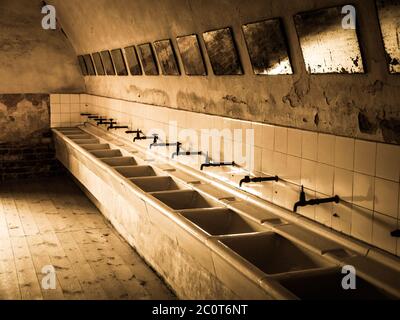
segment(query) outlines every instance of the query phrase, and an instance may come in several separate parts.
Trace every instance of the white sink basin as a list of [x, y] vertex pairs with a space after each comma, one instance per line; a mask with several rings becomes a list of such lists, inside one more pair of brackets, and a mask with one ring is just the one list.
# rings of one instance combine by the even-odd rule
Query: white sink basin
[[108, 144], [102, 144], [96, 143], [98, 144], [83, 144], [80, 146], [86, 150], [91, 151], [103, 150], [107, 150], [110, 149], [110, 145]]
[[266, 274], [270, 275], [329, 267], [332, 266], [326, 259], [292, 242], [273, 232], [267, 232], [258, 234], [238, 236], [220, 239], [219, 241], [224, 245], [259, 269]]
[[166, 177], [154, 177], [134, 178], [130, 179], [133, 183], [146, 192], [157, 192], [162, 191], [181, 190], [186, 188], [183, 185], [179, 184], [169, 176], [164, 176]]
[[120, 173], [122, 175], [127, 178], [144, 177], [152, 176], [156, 176], [157, 174], [151, 166], [126, 166], [124, 167], [114, 167], [114, 169]]
[[89, 152], [95, 156], [95, 157], [100, 158], [120, 157], [122, 156], [122, 154], [120, 150], [99, 150], [95, 151], [91, 151]]
[[79, 145], [85, 145], [94, 144], [98, 144], [99, 142], [99, 140], [95, 138], [91, 138], [93, 139], [73, 139], [74, 142]]
[[257, 224], [233, 211], [229, 209], [221, 208], [209, 209], [193, 211], [182, 211], [180, 212], [183, 216], [208, 234], [214, 236], [236, 234], [252, 233], [268, 230], [263, 225]]
[[206, 198], [196, 191], [190, 190], [183, 190], [179, 191], [171, 191], [155, 193], [152, 193], [153, 196], [174, 210], [196, 209], [203, 208], [221, 207], [221, 205], [209, 198]]
[[112, 167], [127, 166], [136, 166], [137, 164], [136, 160], [132, 157], [116, 157], [112, 158], [105, 158], [101, 159], [103, 162]]
[[393, 297], [364, 280], [359, 277], [356, 278], [356, 290], [344, 290], [341, 284], [344, 276], [339, 269], [327, 272], [309, 273], [292, 277], [288, 277], [279, 281], [281, 285], [303, 300], [381, 300], [394, 299]]
[[92, 135], [81, 133], [83, 134], [65, 134], [69, 139], [74, 140], [91, 139], [94, 137]]

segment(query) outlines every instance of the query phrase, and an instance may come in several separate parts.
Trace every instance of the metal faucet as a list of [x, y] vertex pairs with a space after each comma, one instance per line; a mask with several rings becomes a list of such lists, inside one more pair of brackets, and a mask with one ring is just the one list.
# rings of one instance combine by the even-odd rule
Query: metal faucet
[[236, 163], [234, 162], [227, 162], [215, 163], [211, 162], [208, 160], [207, 162], [202, 164], [200, 169], [202, 172], [204, 168], [213, 167], [231, 166], [235, 167], [236, 165]]
[[164, 147], [177, 146], [177, 143], [158, 143], [159, 137], [156, 133], [154, 136], [154, 138], [153, 142], [154, 143], [150, 144], [150, 150], [153, 147]]
[[176, 144], [177, 149], [175, 150], [177, 151], [172, 154], [172, 159], [179, 156], [189, 156], [193, 155], [198, 156], [203, 155], [203, 152], [199, 151], [194, 152], [188, 151], [182, 152], [181, 149], [182, 143], [178, 142]]
[[121, 129], [127, 129], [130, 127], [126, 126], [116, 126], [113, 124], [112, 124], [108, 127], [107, 128], [108, 131], [112, 129], [116, 129], [114, 130]]
[[278, 182], [279, 181], [279, 177], [278, 176], [268, 177], [260, 177], [250, 178], [250, 176], [245, 176], [245, 178], [240, 181], [240, 186], [241, 188], [244, 183], [256, 183], [272, 181]]
[[322, 199], [314, 199], [306, 200], [306, 195], [304, 190], [304, 186], [303, 185], [301, 191], [300, 196], [300, 200], [294, 204], [294, 211], [296, 214], [298, 207], [312, 206], [326, 203], [330, 203], [332, 202], [339, 203], [340, 201], [340, 197], [336, 195], [336, 196], [328, 198]]
[[[112, 125], [117, 123], [112, 120], [114, 119], [99, 118], [93, 120], [97, 121], [97, 126], [102, 125]], [[108, 120], [110, 121], [107, 121]]]

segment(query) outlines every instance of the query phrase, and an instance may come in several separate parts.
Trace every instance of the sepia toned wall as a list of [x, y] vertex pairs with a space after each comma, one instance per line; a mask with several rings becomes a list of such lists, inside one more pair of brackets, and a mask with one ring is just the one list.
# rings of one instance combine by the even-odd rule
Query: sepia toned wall
[[0, 182], [18, 179], [36, 178], [61, 174], [65, 173], [60, 164], [56, 159], [52, 134], [50, 130], [50, 96], [47, 94], [0, 94]]
[[0, 93], [74, 93], [79, 93], [85, 91], [84, 80], [80, 73], [74, 50], [68, 40], [60, 30], [43, 30], [41, 23], [43, 17], [41, 13], [42, 1], [36, 0], [0, 0], [0, 7]]
[[[303, 1], [281, 0], [274, 1], [254, 0], [226, 0], [222, 1], [206, 0], [136, 0], [116, 0], [111, 4], [106, 0], [51, 0], [57, 7], [60, 20], [77, 54], [91, 53], [107, 49], [112, 49], [170, 38], [177, 49], [176, 37], [196, 33], [201, 37], [202, 32], [232, 26], [245, 74], [240, 76], [213, 76], [209, 58], [205, 57], [209, 75], [205, 77], [173, 76], [85, 77], [87, 93], [132, 101], [248, 120], [388, 143], [400, 144], [400, 76], [389, 75], [374, 0], [355, 0], [350, 2], [357, 7], [361, 47], [367, 74], [349, 75], [343, 74], [309, 75], [306, 71], [293, 19], [296, 13], [338, 5], [346, 5], [350, 1], [338, 0], [307, 0]], [[241, 28], [243, 24], [276, 17], [282, 17], [288, 39], [294, 75], [254, 76]], [[180, 69], [184, 69], [178, 54]], [[204, 52], [204, 43], [201, 39], [201, 46]]]

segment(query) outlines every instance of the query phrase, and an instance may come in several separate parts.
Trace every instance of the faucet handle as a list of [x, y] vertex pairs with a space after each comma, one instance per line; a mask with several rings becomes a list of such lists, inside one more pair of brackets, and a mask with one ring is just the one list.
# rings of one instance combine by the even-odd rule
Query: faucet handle
[[300, 201], [305, 202], [306, 200], [306, 195], [304, 189], [304, 185], [302, 185], [301, 188], [300, 197]]

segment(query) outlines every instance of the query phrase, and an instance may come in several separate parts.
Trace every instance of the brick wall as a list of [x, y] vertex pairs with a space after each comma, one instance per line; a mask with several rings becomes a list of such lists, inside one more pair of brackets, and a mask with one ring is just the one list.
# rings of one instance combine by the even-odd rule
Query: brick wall
[[4, 181], [26, 179], [61, 175], [65, 173], [64, 169], [60, 162], [55, 157], [55, 152], [53, 140], [50, 132], [47, 132], [39, 142], [33, 144], [11, 143], [0, 144], [0, 181]]

